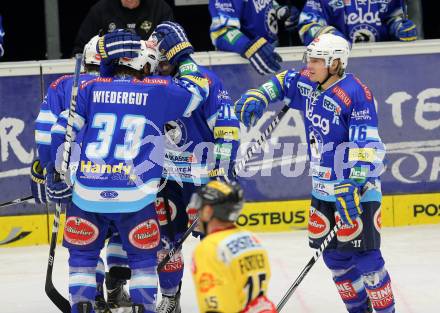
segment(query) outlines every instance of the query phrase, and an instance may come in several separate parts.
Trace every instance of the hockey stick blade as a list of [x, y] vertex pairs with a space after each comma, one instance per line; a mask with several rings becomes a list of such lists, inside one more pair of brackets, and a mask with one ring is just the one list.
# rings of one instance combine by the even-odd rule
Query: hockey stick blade
[[[304, 278], [313, 266], [336, 235], [338, 231], [342, 226], [342, 220], [339, 220], [330, 232], [326, 237], [314, 255], [309, 261], [303, 269], [299, 275], [289, 288], [286, 293], [280, 301], [276, 308], [278, 312], [282, 312], [281, 311], [294, 292], [300, 284]], [[363, 196], [369, 189], [374, 187], [374, 184], [370, 182], [367, 182], [362, 189], [361, 196]]]
[[17, 199], [0, 204], [0, 208], [3, 207], [16, 204], [20, 204], [20, 203], [28, 201], [33, 199], [33, 197], [32, 195], [27, 197]]

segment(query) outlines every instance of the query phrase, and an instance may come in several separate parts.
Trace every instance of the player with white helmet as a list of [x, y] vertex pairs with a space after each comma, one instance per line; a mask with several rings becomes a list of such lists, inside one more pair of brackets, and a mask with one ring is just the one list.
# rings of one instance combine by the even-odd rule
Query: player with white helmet
[[[235, 103], [236, 114], [245, 125], [249, 126], [259, 119], [269, 103], [281, 100], [291, 108], [302, 111], [308, 140], [312, 181], [312, 197], [309, 222], [309, 241], [311, 247], [318, 248], [339, 220], [344, 222], [336, 238], [323, 253], [325, 263], [332, 272], [334, 280], [341, 297], [350, 313], [359, 313], [372, 312], [372, 307], [377, 312], [394, 312], [394, 301], [389, 274], [385, 268], [380, 249], [380, 207], [382, 198], [379, 175], [385, 152], [378, 130], [378, 121], [372, 92], [364, 83], [352, 74], [345, 72], [349, 55], [349, 43], [344, 39], [332, 34], [323, 34], [307, 46], [304, 59], [308, 66], [300, 71], [288, 70], [279, 73], [258, 88], [249, 90]], [[376, 187], [368, 189], [361, 197], [360, 192], [368, 183]]]
[[[165, 43], [160, 48], [172, 52], [178, 65], [188, 65], [195, 70], [184, 73], [178, 79], [153, 75], [158, 65], [158, 46], [145, 42], [141, 42], [141, 51], [136, 58], [118, 60], [113, 78], [96, 78], [82, 84], [78, 91], [74, 132], [83, 134], [78, 168], [73, 177], [74, 184], [69, 195], [65, 181], [48, 180], [48, 189], [67, 191], [57, 194], [53, 199], [60, 202], [71, 202], [66, 218], [63, 245], [69, 249], [69, 291], [73, 313], [95, 313], [96, 278], [90, 273], [95, 273], [100, 251], [103, 247], [110, 225], [119, 233], [122, 248], [127, 254], [129, 266], [131, 270], [130, 297], [133, 304], [130, 312], [151, 313], [156, 312], [157, 278], [157, 252], [160, 247], [160, 230], [154, 203], [162, 172], [164, 150], [162, 131], [167, 121], [183, 116], [188, 117], [209, 95], [208, 80], [198, 74], [196, 65], [189, 56], [193, 49], [177, 50], [183, 45], [173, 29], [163, 35]], [[58, 149], [64, 143], [67, 115], [63, 111], [52, 128], [52, 138], [51, 157], [55, 156]], [[189, 41], [184, 47], [190, 47]], [[52, 167], [49, 173], [55, 173]]]

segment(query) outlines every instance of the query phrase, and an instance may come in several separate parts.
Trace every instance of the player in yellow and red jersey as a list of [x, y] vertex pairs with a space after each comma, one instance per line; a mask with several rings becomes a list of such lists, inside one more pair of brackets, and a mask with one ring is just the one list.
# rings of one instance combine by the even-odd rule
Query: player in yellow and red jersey
[[271, 273], [268, 255], [258, 238], [251, 232], [237, 228], [234, 223], [240, 214], [244, 201], [242, 188], [236, 183], [227, 183], [220, 181], [211, 181], [194, 193], [190, 204], [199, 211], [201, 224], [206, 236], [196, 248], [193, 257], [192, 269], [200, 312], [209, 313], [272, 313], [276, 312], [274, 304], [266, 297]]

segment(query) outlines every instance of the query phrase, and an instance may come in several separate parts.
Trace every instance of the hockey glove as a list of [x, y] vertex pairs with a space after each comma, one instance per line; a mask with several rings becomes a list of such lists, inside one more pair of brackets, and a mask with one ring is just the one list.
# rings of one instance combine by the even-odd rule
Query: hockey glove
[[282, 62], [282, 58], [274, 51], [274, 47], [262, 37], [254, 40], [250, 44], [244, 52], [242, 56], [250, 61], [251, 65], [255, 68], [258, 73], [262, 75], [274, 73], [282, 68], [281, 67], [280, 62]]
[[276, 12], [277, 20], [283, 24], [286, 31], [293, 31], [296, 27], [298, 24], [299, 17], [300, 15], [300, 11], [294, 6], [290, 7], [286, 6], [280, 6], [280, 7], [276, 9]]
[[399, 41], [406, 41], [404, 42], [415, 41], [417, 38], [417, 29], [415, 23], [410, 20], [398, 20], [391, 24], [390, 31]]
[[40, 164], [40, 160], [35, 160], [32, 164], [30, 178], [31, 178], [30, 182], [32, 195], [34, 198], [36, 203], [47, 203], [46, 190], [45, 179], [43, 171], [43, 169]]
[[237, 100], [234, 105], [235, 114], [244, 125], [248, 127], [250, 126], [254, 126], [261, 117], [269, 102], [267, 98], [261, 90], [255, 89], [250, 89]]
[[348, 179], [342, 181], [334, 186], [334, 192], [336, 199], [336, 207], [343, 222], [353, 227], [354, 221], [362, 212], [362, 207], [360, 201], [360, 192], [358, 184], [352, 180]]
[[56, 171], [53, 163], [48, 163], [46, 170], [46, 190], [47, 196], [51, 202], [55, 202], [62, 203], [66, 203], [70, 202], [72, 194], [72, 187], [68, 185], [65, 181], [61, 180], [59, 173]]
[[100, 37], [97, 44], [97, 50], [101, 56], [100, 71], [100, 77], [112, 77], [117, 63], [120, 57], [129, 58], [136, 58], [141, 48], [140, 37], [131, 31], [119, 29]]
[[161, 53], [166, 56], [167, 60], [173, 65], [178, 65], [182, 61], [186, 60], [194, 51], [193, 47], [189, 41], [184, 30], [182, 26], [177, 23], [173, 22], [164, 22], [156, 27], [155, 31], [152, 36], [157, 38], [156, 39], [159, 44], [159, 48]]

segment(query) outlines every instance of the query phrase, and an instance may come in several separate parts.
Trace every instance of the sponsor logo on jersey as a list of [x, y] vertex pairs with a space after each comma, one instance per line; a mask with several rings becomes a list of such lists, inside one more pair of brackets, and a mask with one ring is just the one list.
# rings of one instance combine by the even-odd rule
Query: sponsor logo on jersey
[[229, 160], [232, 154], [232, 144], [228, 143], [230, 144], [224, 143], [226, 144], [215, 144], [214, 148], [214, 152], [216, 159], [223, 160]]
[[367, 174], [369, 173], [369, 169], [367, 167], [363, 167], [359, 166], [361, 167], [354, 167], [350, 169], [350, 173], [349, 178], [354, 179], [363, 179], [367, 178]]
[[227, 12], [235, 12], [235, 10], [232, 4], [232, 2], [221, 2], [218, 0], [216, 0], [215, 3], [215, 8], [220, 11]]
[[327, 110], [328, 111], [332, 112], [337, 115], [340, 115], [341, 111], [341, 107], [331, 98], [327, 96], [324, 96], [323, 104], [323, 108]]
[[262, 247], [258, 239], [253, 235], [247, 234], [249, 233], [243, 233], [245, 234], [241, 234], [237, 237], [238, 236], [231, 237], [233, 238], [228, 238], [225, 244], [227, 248], [228, 248], [232, 255], [236, 255], [246, 250], [254, 248], [258, 248]]
[[214, 274], [203, 272], [205, 273], [201, 273], [198, 283], [199, 288], [202, 293], [206, 293], [216, 285], [214, 276], [212, 275]]
[[367, 120], [371, 120], [371, 118], [369, 108], [365, 108], [367, 109], [359, 110], [360, 111], [353, 110], [351, 116], [351, 118], [357, 121]]
[[[356, 238], [362, 233], [363, 229], [363, 224], [360, 218], [358, 217], [357, 219], [353, 221], [353, 226], [348, 225], [346, 224], [342, 224], [341, 228], [339, 229], [337, 233], [337, 237], [338, 241], [343, 242], [348, 242], [355, 239]], [[340, 221], [341, 217], [340, 219], [339, 213], [337, 213], [335, 219], [336, 219], [336, 223]]]
[[378, 159], [376, 149], [372, 148], [350, 148], [349, 151], [348, 160], [351, 161], [355, 161], [370, 162], [372, 163], [377, 161]]
[[64, 230], [64, 239], [69, 243], [75, 245], [87, 245], [93, 242], [98, 238], [99, 232], [98, 228], [94, 224], [89, 221], [80, 217], [72, 216], [66, 219]]
[[389, 280], [385, 285], [375, 289], [366, 289], [367, 291], [373, 307], [376, 309], [374, 310], [380, 309], [378, 310], [384, 309], [390, 307], [394, 301], [394, 298], [391, 287], [391, 283]]
[[89, 161], [85, 162], [84, 160], [81, 160], [80, 165], [80, 169], [79, 167], [80, 172], [84, 173], [103, 174], [108, 173], [106, 174], [117, 173], [123, 173], [129, 176], [132, 170], [132, 166], [130, 165], [125, 165], [125, 164], [121, 162], [118, 164], [113, 165], [109, 164], [94, 164], [93, 162]]
[[142, 249], [151, 249], [157, 247], [160, 241], [160, 234], [159, 227], [157, 223], [154, 219], [149, 219], [134, 227], [129, 233], [128, 237], [131, 244], [137, 248]]
[[102, 191], [100, 194], [101, 197], [107, 199], [113, 199], [117, 197], [118, 197], [118, 193], [116, 191], [112, 191], [108, 190], [109, 191]]
[[267, 6], [272, 5], [272, 0], [253, 0], [253, 3], [257, 14], [261, 11], [265, 9], [266, 7]]
[[301, 95], [306, 97], [309, 96], [313, 89], [314, 88], [310, 85], [300, 81], [297, 82], [297, 87], [299, 90]]
[[330, 228], [330, 223], [327, 217], [321, 212], [317, 210], [313, 207], [310, 207], [309, 213], [308, 232], [309, 237], [313, 239], [318, 239], [323, 237], [329, 232]]
[[58, 86], [60, 82], [66, 79], [71, 78], [74, 76], [72, 75], [64, 75], [60, 77], [51, 83], [50, 87], [53, 89], [54, 89]]
[[350, 106], [352, 102], [351, 98], [348, 95], [342, 88], [338, 86], [334, 86], [332, 90], [332, 92], [347, 106], [345, 107], [350, 107]]
[[364, 92], [365, 96], [367, 99], [367, 100], [371, 101], [373, 97], [372, 98], [372, 94], [368, 87], [363, 83], [356, 77], [354, 77], [355, 79], [362, 88]]
[[346, 24], [348, 25], [367, 24], [379, 26], [382, 25], [379, 14], [379, 10], [375, 12], [369, 11], [364, 14], [362, 7], [358, 7], [357, 12], [352, 12], [349, 14], [345, 16]]
[[[154, 203], [155, 208], [157, 215], [158, 220], [160, 225], [163, 226], [168, 224], [167, 211], [166, 213], [167, 207], [166, 209], [164, 198], [162, 197], [157, 197]], [[177, 213], [177, 207], [174, 202], [169, 199], [168, 200], [168, 208], [171, 220], [172, 221], [174, 221], [176, 217]]]
[[226, 140], [238, 140], [239, 138], [239, 129], [236, 127], [215, 127], [214, 130], [214, 137], [215, 139], [222, 138]]
[[176, 151], [166, 150], [165, 155], [165, 159], [174, 163], [197, 163], [198, 159], [197, 161], [196, 155], [190, 152], [185, 151], [183, 152]]
[[312, 164], [310, 168], [311, 174], [311, 176], [317, 177], [317, 178], [325, 180], [329, 180], [331, 179], [332, 169], [328, 167], [323, 167], [316, 164]]
[[93, 83], [98, 82], [108, 83], [113, 81], [113, 78], [108, 78], [98, 77], [93, 79], [92, 79], [85, 82], [80, 85], [80, 89], [83, 89], [89, 85]]

